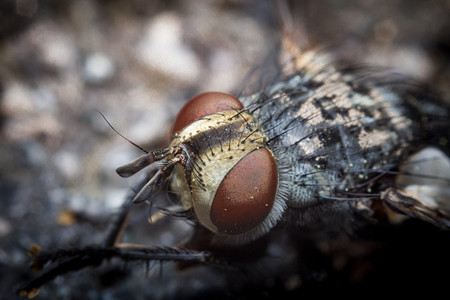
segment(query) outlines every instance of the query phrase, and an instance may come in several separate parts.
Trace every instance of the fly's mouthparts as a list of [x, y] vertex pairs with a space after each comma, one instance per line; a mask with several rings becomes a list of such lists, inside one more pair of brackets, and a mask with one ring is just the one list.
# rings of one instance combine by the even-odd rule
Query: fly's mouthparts
[[[172, 172], [175, 165], [180, 164], [185, 165], [188, 160], [189, 155], [187, 153], [186, 147], [183, 145], [174, 145], [168, 148], [154, 151], [143, 155], [133, 161], [116, 169], [116, 171], [120, 177], [130, 177], [144, 168], [158, 161], [158, 170], [157, 172], [138, 193], [133, 200], [134, 203], [141, 203], [148, 199], [152, 192], [158, 189], [168, 179]], [[167, 159], [168, 156], [172, 156], [173, 158]]]

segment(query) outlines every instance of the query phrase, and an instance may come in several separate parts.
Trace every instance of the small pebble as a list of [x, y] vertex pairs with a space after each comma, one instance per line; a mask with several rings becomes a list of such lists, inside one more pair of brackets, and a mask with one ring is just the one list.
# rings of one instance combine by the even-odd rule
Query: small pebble
[[177, 80], [188, 83], [194, 83], [198, 78], [200, 73], [201, 65], [200, 61], [196, 55], [182, 40], [182, 24], [179, 16], [171, 13], [166, 13], [158, 16], [151, 22], [145, 30], [142, 38], [137, 45], [136, 56], [142, 63], [150, 69]]
[[115, 72], [115, 66], [109, 57], [101, 53], [94, 53], [87, 56], [84, 64], [83, 73], [85, 79], [88, 83], [96, 85], [100, 85], [105, 83], [112, 78]]
[[80, 171], [80, 167], [81, 163], [79, 158], [76, 154], [63, 150], [58, 152], [53, 156], [53, 161], [55, 165], [62, 174], [64, 176], [68, 178], [69, 179], [74, 178], [78, 175]]

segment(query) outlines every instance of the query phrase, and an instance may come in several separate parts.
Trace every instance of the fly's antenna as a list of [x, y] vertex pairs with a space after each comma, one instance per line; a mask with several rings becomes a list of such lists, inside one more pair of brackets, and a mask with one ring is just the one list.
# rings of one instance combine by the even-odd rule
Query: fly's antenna
[[104, 115], [103, 113], [98, 110], [96, 110], [102, 117], [113, 131], [128, 142], [142, 151], [147, 154], [150, 152], [146, 150], [144, 148], [133, 142], [127, 138], [115, 129], [107, 119]]
[[142, 147], [133, 142], [127, 138], [115, 129], [106, 118], [99, 110], [96, 110], [103, 118], [110, 127], [115, 132], [124, 139], [145, 153], [145, 154], [141, 156], [133, 161], [118, 168], [116, 170], [119, 176], [124, 177], [129, 177], [133, 175], [154, 162], [160, 160], [164, 158], [171, 153], [171, 148], [161, 149], [162, 150], [150, 151], [152, 152], [146, 150]]

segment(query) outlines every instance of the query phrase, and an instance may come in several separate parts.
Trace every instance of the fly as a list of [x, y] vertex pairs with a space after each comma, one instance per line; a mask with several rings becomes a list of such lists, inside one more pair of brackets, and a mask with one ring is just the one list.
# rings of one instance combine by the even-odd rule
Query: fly
[[[34, 296], [42, 284], [69, 270], [88, 266], [116, 256], [126, 261], [176, 261], [212, 265], [233, 264], [234, 255], [223, 254], [223, 249], [233, 249], [233, 253], [251, 247], [272, 234], [286, 228], [300, 232], [317, 242], [376, 223], [393, 224], [406, 217], [418, 219], [444, 229], [450, 229], [450, 168], [449, 129], [450, 111], [448, 105], [406, 82], [368, 74], [364, 69], [337, 67], [328, 56], [320, 51], [304, 50], [299, 42], [287, 38], [281, 48], [285, 58], [279, 65], [280, 74], [273, 82], [257, 92], [236, 97], [220, 92], [203, 93], [187, 102], [175, 119], [172, 132], [173, 139], [166, 149], [150, 151], [116, 171], [122, 177], [131, 176], [154, 163], [158, 168], [128, 198], [102, 245], [52, 254], [33, 249], [34, 259], [33, 266], [38, 269], [50, 262], [54, 266], [22, 289], [23, 295]], [[122, 229], [133, 202], [153, 202], [152, 195], [166, 188], [178, 198], [167, 204], [163, 212], [172, 216], [181, 217], [194, 223], [194, 236], [180, 248], [163, 248], [120, 244]]]

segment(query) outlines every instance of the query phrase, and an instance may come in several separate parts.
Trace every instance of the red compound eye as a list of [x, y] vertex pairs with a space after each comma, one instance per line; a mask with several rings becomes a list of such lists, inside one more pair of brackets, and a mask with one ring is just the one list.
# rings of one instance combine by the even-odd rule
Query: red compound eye
[[278, 183], [278, 176], [276, 162], [269, 150], [265, 148], [261, 148], [250, 153], [240, 160], [231, 170], [224, 179], [220, 185], [213, 202], [210, 215], [212, 223], [217, 227], [219, 233], [234, 234], [239, 234], [244, 233], [252, 229], [261, 223], [267, 216], [271, 210], [274, 202]]
[[193, 122], [205, 116], [216, 113], [236, 109], [242, 109], [243, 105], [238, 99], [231, 95], [219, 92], [208, 92], [199, 95], [193, 98], [185, 104], [176, 117], [172, 131], [173, 134], [178, 132]]

